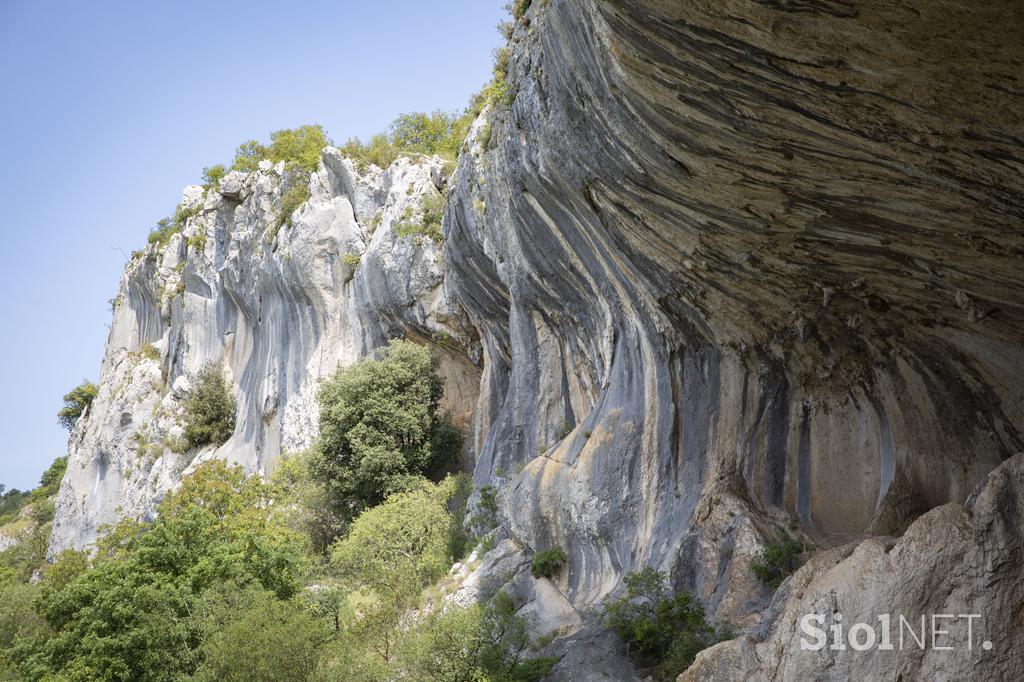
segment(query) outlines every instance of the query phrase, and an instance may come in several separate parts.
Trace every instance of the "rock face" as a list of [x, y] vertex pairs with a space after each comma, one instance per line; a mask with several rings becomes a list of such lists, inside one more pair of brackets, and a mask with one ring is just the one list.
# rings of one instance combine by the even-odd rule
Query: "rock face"
[[477, 483], [502, 481], [504, 525], [530, 550], [560, 544], [571, 556], [564, 593], [577, 609], [598, 604], [628, 571], [651, 564], [700, 596], [714, 615], [745, 626], [767, 617], [768, 592], [753, 583], [747, 565], [766, 537], [789, 526], [824, 549], [873, 533], [901, 532], [922, 510], [963, 501], [985, 475], [1024, 445], [1024, 388], [1018, 379], [1024, 352], [1024, 255], [1020, 77], [1024, 36], [1002, 3], [919, 2], [913, 9], [889, 2], [702, 2], [554, 0], [535, 4], [516, 30], [510, 69], [514, 103], [491, 114], [490, 127], [464, 157], [450, 201], [446, 244], [450, 289], [480, 332], [485, 371], [477, 417]]
[[[424, 236], [398, 236], [393, 225], [419, 213], [423, 198], [445, 189], [441, 159], [400, 159], [384, 172], [372, 166], [362, 172], [334, 149], [326, 148], [319, 171], [307, 177], [287, 177], [283, 165], [262, 164], [258, 173], [230, 173], [217, 189], [186, 188], [181, 205], [195, 214], [166, 245], [152, 245], [132, 258], [123, 277], [99, 380], [101, 390], [89, 412], [72, 433], [69, 466], [58, 500], [50, 552], [91, 544], [99, 527], [125, 516], [142, 516], [196, 464], [214, 456], [239, 464], [252, 473], [269, 474], [282, 452], [295, 452], [307, 447], [316, 433], [318, 380], [397, 336], [453, 339], [441, 347], [449, 406], [464, 423], [475, 403], [478, 370], [465, 354], [452, 351], [458, 341], [471, 348], [458, 308], [450, 305], [444, 292], [441, 256], [438, 246]], [[189, 388], [189, 378], [208, 362], [218, 363], [230, 377], [239, 405], [235, 435], [220, 448], [181, 452], [181, 403]], [[281, 193], [287, 183], [310, 182], [310, 199], [279, 229]]]
[[[748, 636], [702, 651], [694, 665], [679, 678], [680, 682], [747, 680], [871, 679], [942, 680], [977, 679], [981, 670], [988, 679], [1009, 680], [1024, 679], [1024, 664], [1017, 651], [1024, 634], [1024, 624], [1020, 617], [1020, 567], [1024, 561], [1024, 529], [1020, 515], [1024, 507], [1024, 456], [1013, 457], [990, 474], [965, 505], [949, 504], [934, 509], [917, 519], [900, 539], [881, 537], [818, 554], [791, 578], [777, 600], [784, 605], [772, 636], [759, 645]], [[858, 622], [871, 626], [878, 645], [859, 652], [850, 645], [849, 628]], [[879, 649], [884, 627], [878, 617], [888, 615], [891, 651]], [[805, 632], [798, 624], [807, 613], [821, 617], [813, 626], [823, 633]], [[833, 626], [842, 626], [841, 649], [833, 649]], [[872, 636], [858, 630], [857, 643], [863, 645]], [[820, 645], [824, 635], [825, 649], [804, 649]]]
[[[619, 590], [627, 572], [653, 565], [744, 633], [699, 658], [693, 679], [841, 677], [859, 668], [852, 654], [812, 659], [795, 654], [794, 616], [837, 599], [852, 619], [884, 606], [1006, 610], [1023, 585], [1005, 569], [1019, 559], [1020, 463], [1009, 458], [1024, 448], [1024, 183], [1024, 97], [1020, 88], [1024, 27], [1003, 3], [804, 1], [551, 0], [534, 3], [515, 27], [509, 69], [510, 104], [496, 103], [476, 122], [449, 188], [443, 254], [430, 241], [396, 237], [391, 227], [406, 205], [442, 186], [439, 161], [400, 161], [386, 171], [361, 173], [329, 148], [311, 181], [312, 199], [274, 239], [265, 235], [280, 202], [281, 168], [227, 177], [218, 193], [185, 192], [202, 210], [165, 249], [150, 248], [126, 269], [95, 406], [72, 436], [72, 458], [58, 506], [53, 549], [92, 541], [98, 523], [145, 511], [198, 457], [223, 457], [265, 473], [283, 450], [300, 449], [315, 435], [315, 379], [400, 333], [428, 343], [436, 330], [448, 332], [447, 393], [471, 425], [475, 484], [500, 487], [499, 551], [467, 579], [481, 597], [506, 582], [547, 629], [564, 635], [554, 643], [566, 679], [627, 679], [634, 674], [588, 611]], [[241, 411], [236, 436], [217, 451], [179, 455], [137, 447], [132, 434], [148, 428], [148, 444], [176, 434], [175, 411], [189, 376], [208, 360], [223, 362], [236, 383]], [[802, 537], [822, 551], [774, 595], [750, 575], [749, 560], [782, 529]], [[880, 676], [975, 670], [1020, 676], [1005, 647], [999, 659], [975, 653], [947, 667], [932, 653], [869, 659]], [[569, 568], [554, 582], [533, 583], [522, 571], [533, 551], [557, 545], [567, 550]], [[187, 239], [203, 234], [206, 245], [185, 257]]]

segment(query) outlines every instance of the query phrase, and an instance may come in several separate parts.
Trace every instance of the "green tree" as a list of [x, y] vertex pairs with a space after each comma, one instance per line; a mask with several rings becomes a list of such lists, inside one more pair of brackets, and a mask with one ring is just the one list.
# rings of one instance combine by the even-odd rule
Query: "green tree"
[[264, 160], [268, 155], [267, 148], [256, 140], [250, 140], [240, 145], [236, 150], [235, 156], [230, 169], [245, 172], [253, 172], [257, 170], [260, 161]]
[[211, 610], [206, 626], [209, 632], [204, 638], [201, 650], [203, 663], [192, 679], [198, 682], [306, 682], [316, 670], [322, 645], [328, 640], [329, 632], [322, 621], [314, 616], [307, 605], [296, 599], [281, 601], [272, 593], [256, 590], [239, 590]]
[[431, 680], [435, 682], [460, 682], [470, 680], [486, 680], [490, 682], [526, 682], [543, 679], [559, 659], [551, 657], [527, 657], [531, 643], [528, 622], [516, 615], [514, 601], [506, 592], [500, 592], [485, 606], [476, 604], [466, 608], [452, 608], [433, 613], [407, 636], [399, 647], [394, 668], [401, 679]]
[[298, 128], [278, 130], [270, 134], [270, 144], [266, 146], [255, 140], [248, 141], [238, 147], [231, 169], [249, 172], [256, 170], [260, 161], [269, 160], [274, 163], [285, 162], [289, 170], [299, 171], [308, 173], [316, 170], [319, 163], [321, 151], [331, 143], [321, 125], [303, 125]]
[[98, 386], [84, 379], [81, 384], [70, 391], [63, 398], [65, 406], [58, 412], [58, 421], [64, 428], [71, 430], [79, 419], [92, 403], [98, 393]]
[[315, 555], [325, 555], [331, 542], [336, 539], [344, 527], [329, 505], [327, 489], [311, 473], [312, 452], [306, 451], [282, 458], [272, 476], [271, 483], [275, 491], [275, 498], [282, 501], [282, 510], [280, 518], [287, 526], [309, 538]]
[[189, 394], [184, 404], [185, 430], [184, 435], [189, 447], [200, 447], [210, 443], [218, 445], [226, 441], [234, 431], [236, 403], [229, 391], [219, 366], [214, 363], [209, 363], [200, 371], [195, 380], [193, 389]]
[[33, 603], [38, 593], [38, 587], [17, 580], [13, 571], [0, 572], [0, 680], [16, 679], [7, 655], [18, 637], [32, 637], [42, 626], [42, 622], [33, 609]]
[[217, 164], [211, 167], [204, 168], [202, 176], [204, 187], [208, 189], [216, 188], [227, 173], [227, 169], [221, 164]]
[[388, 127], [387, 133], [375, 134], [366, 145], [357, 138], [350, 138], [340, 149], [343, 155], [353, 158], [362, 166], [372, 164], [385, 169], [399, 156], [413, 154], [438, 155], [451, 160], [457, 159], [473, 120], [478, 112], [468, 109], [460, 114], [437, 110], [431, 113], [413, 112], [400, 115]]
[[322, 386], [319, 396], [320, 412], [320, 435], [311, 466], [314, 476], [326, 486], [334, 509], [344, 518], [351, 518], [364, 509], [380, 503], [391, 493], [412, 488], [425, 476], [439, 477], [452, 468], [457, 459], [461, 439], [448, 419], [436, 413], [444, 387], [436, 372], [436, 362], [427, 349], [408, 342], [395, 340], [380, 352], [377, 360], [364, 360], [340, 370]]
[[156, 225], [149, 234], [147, 240], [149, 244], [157, 244], [162, 246], [166, 244], [172, 236], [180, 231], [180, 227], [174, 223], [173, 218], [166, 217], [159, 220]]
[[672, 681], [692, 663], [697, 653], [711, 645], [729, 637], [725, 629], [716, 630], [707, 623], [702, 607], [685, 592], [669, 594], [665, 575], [647, 566], [639, 572], [629, 574], [625, 580], [627, 591], [621, 598], [605, 603], [604, 618], [606, 625], [613, 629], [625, 644], [630, 655], [644, 668], [652, 668], [654, 680], [660, 681]]
[[391, 141], [394, 146], [405, 152], [413, 152], [431, 155], [435, 154], [452, 157], [457, 156], [471, 121], [457, 114], [437, 110], [429, 114], [420, 112], [402, 114], [391, 123], [389, 128]]
[[41, 494], [45, 496], [49, 496], [56, 493], [67, 469], [67, 456], [56, 458], [41, 476], [40, 485]]
[[276, 522], [270, 486], [218, 461], [204, 464], [159, 506], [156, 520], [151, 523], [123, 521], [101, 541], [96, 557], [86, 569], [81, 557], [66, 556], [45, 574], [35, 608], [46, 627], [33, 636], [18, 639], [9, 653], [22, 679], [170, 681], [179, 680], [194, 672], [203, 659], [203, 596], [210, 590], [226, 584], [258, 588], [285, 600], [296, 595], [305, 566], [303, 539]]
[[347, 535], [333, 546], [331, 553], [331, 568], [358, 607], [362, 617], [352, 626], [363, 640], [369, 643], [383, 661], [389, 661], [393, 652], [401, 618], [416, 605], [422, 589], [444, 574], [452, 564], [452, 536], [459, 531], [448, 506], [460, 487], [455, 479], [449, 478], [439, 486], [425, 481], [415, 490], [394, 494], [382, 504], [363, 512], [352, 522]]

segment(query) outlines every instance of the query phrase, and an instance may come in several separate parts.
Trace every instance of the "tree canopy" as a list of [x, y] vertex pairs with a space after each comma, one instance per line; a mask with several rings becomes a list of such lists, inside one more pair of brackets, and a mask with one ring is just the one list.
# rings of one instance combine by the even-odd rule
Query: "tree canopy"
[[436, 372], [436, 361], [427, 349], [405, 341], [392, 341], [375, 360], [367, 359], [340, 370], [323, 385], [319, 394], [320, 414], [320, 434], [312, 466], [313, 473], [329, 490], [332, 504], [342, 515], [351, 518], [364, 509], [380, 503], [390, 494], [414, 488], [424, 477], [438, 479], [456, 462], [462, 439], [450, 420], [437, 413], [444, 386]]

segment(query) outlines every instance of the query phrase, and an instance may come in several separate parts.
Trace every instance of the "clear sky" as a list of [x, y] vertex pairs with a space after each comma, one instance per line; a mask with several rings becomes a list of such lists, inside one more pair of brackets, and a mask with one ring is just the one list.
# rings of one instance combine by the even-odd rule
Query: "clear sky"
[[271, 130], [320, 122], [335, 141], [374, 134], [401, 112], [461, 109], [490, 76], [491, 51], [502, 41], [495, 27], [503, 17], [504, 0], [258, 1], [254, 0], [160, 1], [0, 0], [0, 323], [0, 483], [23, 489], [33, 487], [50, 461], [66, 452], [66, 434], [55, 421], [62, 395], [85, 378], [96, 380], [111, 317], [108, 300], [115, 296], [126, 254], [142, 246], [155, 221], [173, 211], [183, 187], [199, 181], [203, 167], [230, 161], [235, 147], [249, 138], [265, 139]]

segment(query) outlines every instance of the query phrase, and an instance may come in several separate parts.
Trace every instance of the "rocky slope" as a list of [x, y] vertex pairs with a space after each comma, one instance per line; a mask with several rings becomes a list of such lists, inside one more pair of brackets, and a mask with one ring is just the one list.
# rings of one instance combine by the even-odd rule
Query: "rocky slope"
[[[534, 3], [515, 28], [509, 78], [514, 101], [493, 107], [475, 125], [448, 191], [443, 254], [430, 241], [396, 237], [390, 226], [407, 204], [446, 185], [438, 161], [400, 161], [386, 171], [362, 173], [327, 149], [309, 202], [273, 240], [265, 237], [280, 198], [281, 169], [227, 178], [219, 193], [185, 192], [203, 211], [164, 249], [151, 248], [127, 267], [101, 378], [103, 392], [72, 438], [72, 461], [59, 501], [53, 548], [83, 544], [118, 513], [142, 513], [197, 458], [221, 456], [265, 472], [284, 449], [302, 448], [313, 435], [315, 379], [399, 333], [428, 342], [446, 330], [448, 396], [471, 424], [475, 483], [501, 487], [501, 542], [466, 584], [479, 596], [510, 578], [546, 631], [560, 631], [561, 672], [573, 679], [627, 679], [634, 674], [588, 613], [633, 569], [655, 566], [745, 633], [698, 660], [700, 679], [825, 677], [856, 666], [850, 654], [798, 652], [792, 636], [795, 614], [837, 594], [855, 617], [887, 603], [913, 617], [945, 604], [931, 599], [889, 600], [886, 594], [951, 595], [949, 605], [1005, 614], [1022, 585], [1004, 569], [1020, 549], [1014, 503], [1023, 484], [1019, 465], [1006, 462], [965, 508], [969, 493], [1024, 445], [1024, 232], [1024, 124], [1020, 80], [1024, 31], [1003, 3], [774, 1], [554, 0]], [[223, 362], [235, 379], [242, 413], [234, 438], [217, 451], [179, 455], [151, 444], [176, 434], [173, 415], [187, 376], [208, 359]], [[781, 529], [805, 538], [822, 552], [774, 595], [749, 574], [749, 559]], [[525, 567], [531, 552], [556, 544], [569, 552], [569, 568], [557, 582], [533, 581]], [[925, 675], [942, 665], [896, 655], [877, 671]], [[964, 660], [997, 676], [1008, 671], [997, 652]], [[1007, 642], [1024, 636], [1017, 616], [999, 622]], [[186, 237], [206, 234], [201, 253], [188, 252]]]

